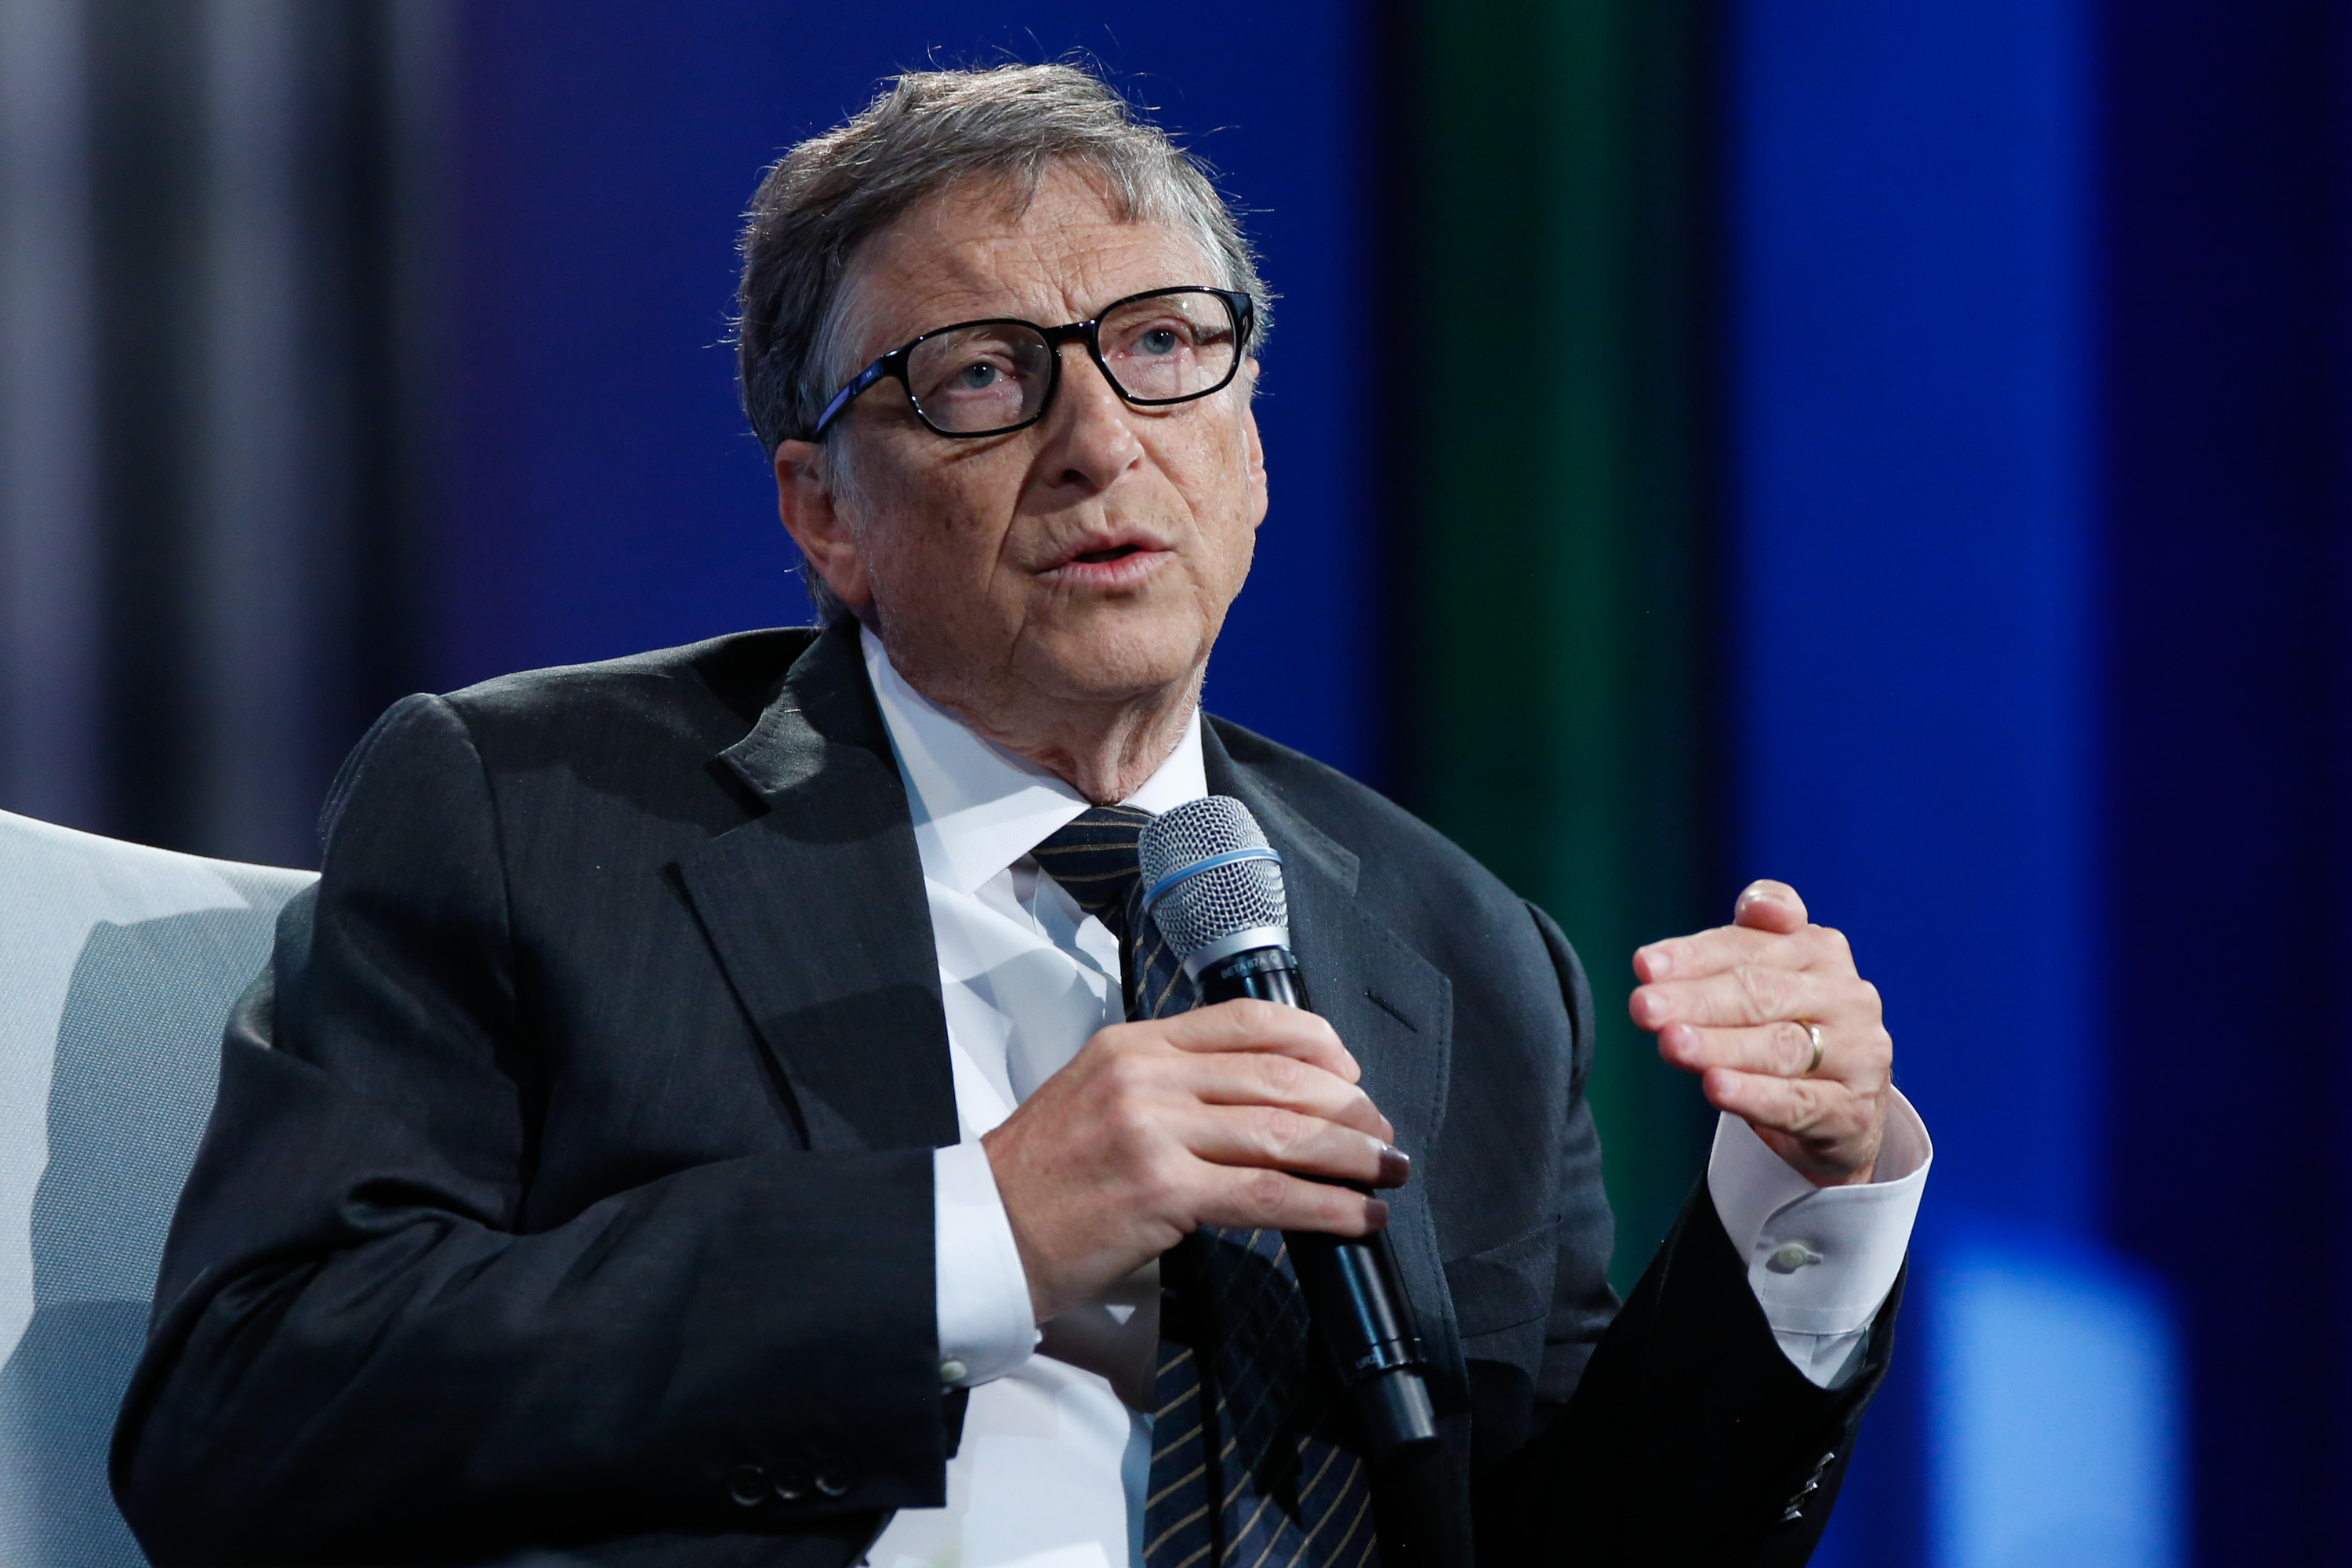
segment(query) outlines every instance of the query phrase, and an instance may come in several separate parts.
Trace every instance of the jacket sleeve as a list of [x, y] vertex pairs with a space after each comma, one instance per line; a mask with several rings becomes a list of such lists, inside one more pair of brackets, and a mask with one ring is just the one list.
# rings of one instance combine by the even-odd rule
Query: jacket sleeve
[[[1766, 1565], [1802, 1564], [1817, 1544], [1845, 1470], [1863, 1411], [1887, 1371], [1900, 1280], [1874, 1322], [1865, 1366], [1841, 1390], [1822, 1390], [1795, 1369], [1774, 1339], [1701, 1179], [1632, 1295], [1593, 1342], [1608, 1249], [1573, 1244], [1575, 1226], [1565, 1226], [1551, 1320], [1528, 1441], [1478, 1480], [1479, 1560], [1531, 1563]], [[1559, 1201], [1567, 1211], [1601, 1194], [1598, 1149], [1583, 1092], [1594, 1037], [1591, 1000], [1580, 963], [1556, 925], [1536, 911], [1572, 1018], [1578, 1059]]]
[[620, 1192], [546, 1229], [521, 1226], [550, 1068], [530, 1018], [527, 954], [510, 926], [494, 797], [461, 717], [440, 699], [414, 698], [380, 721], [337, 784], [321, 883], [284, 914], [271, 969], [240, 1005], [226, 1040], [218, 1100], [166, 1248], [150, 1341], [115, 1436], [113, 1482], [126, 1518], [157, 1563], [430, 1561], [623, 1534], [804, 1530], [863, 1540], [884, 1510], [940, 1502], [949, 1438], [935, 1355], [930, 1152], [761, 1153], [677, 1171]]

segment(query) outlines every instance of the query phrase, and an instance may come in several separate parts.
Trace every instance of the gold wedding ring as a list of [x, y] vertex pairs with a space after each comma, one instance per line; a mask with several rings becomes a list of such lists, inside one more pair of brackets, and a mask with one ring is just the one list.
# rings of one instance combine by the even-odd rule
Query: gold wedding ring
[[1822, 1036], [1819, 1024], [1810, 1021], [1801, 1021], [1810, 1037], [1811, 1045], [1811, 1060], [1799, 1076], [1810, 1076], [1818, 1070], [1822, 1062], [1824, 1047]]

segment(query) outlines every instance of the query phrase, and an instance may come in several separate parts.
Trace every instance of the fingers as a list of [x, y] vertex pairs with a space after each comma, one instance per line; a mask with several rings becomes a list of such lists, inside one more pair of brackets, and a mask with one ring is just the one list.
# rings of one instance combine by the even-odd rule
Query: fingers
[[1790, 1019], [1829, 1022], [1854, 1013], [1876, 1014], [1877, 993], [1867, 982], [1761, 964], [1748, 964], [1694, 979], [1646, 984], [1633, 992], [1628, 1009], [1637, 1026], [1654, 1032], [1676, 1021], [1701, 1026], [1758, 1026]]
[[1788, 1078], [1714, 1068], [1701, 1080], [1706, 1099], [1718, 1109], [1746, 1120], [1758, 1134], [1792, 1166], [1820, 1185], [1871, 1181], [1883, 1141], [1885, 1118], [1881, 1095], [1858, 1091], [1847, 1083], [1822, 1078]]
[[1395, 1129], [1360, 1089], [1360, 1068], [1327, 1021], [1311, 1013], [1261, 1001], [1240, 999], [1150, 1024], [1126, 1027], [1183, 1053], [1182, 1084], [1186, 1091], [1207, 1103], [1272, 1106], [1323, 1119], [1391, 1143]]
[[1708, 1101], [1743, 1119], [1787, 1162], [1818, 1184], [1871, 1180], [1884, 1131], [1885, 1094], [1891, 1083], [1892, 1049], [1876, 989], [1858, 975], [1846, 938], [1834, 930], [1811, 924], [1802, 899], [1787, 884], [1765, 879], [1742, 890], [1731, 926], [1650, 944], [1634, 954], [1639, 985], [1628, 1002], [1634, 1023], [1658, 1034], [1660, 1056], [1671, 1065], [1699, 1075]]
[[1324, 1120], [1272, 1106], [1205, 1106], [1188, 1118], [1180, 1136], [1194, 1156], [1214, 1165], [1273, 1169], [1380, 1187], [1401, 1187], [1410, 1175], [1410, 1161], [1381, 1138]]
[[1819, 969], [1845, 974], [1854, 973], [1852, 950], [1842, 931], [1808, 923], [1787, 932], [1738, 924], [1654, 942], [1635, 952], [1634, 967], [1637, 978], [1644, 982], [1693, 978], [1751, 963], [1794, 969]]
[[1816, 1130], [1839, 1098], [1848, 1097], [1843, 1086], [1826, 1080], [1715, 1068], [1703, 1076], [1702, 1084], [1709, 1102], [1751, 1121], [1799, 1137]]
[[[1892, 1040], [1883, 1026], [1854, 1024], [1808, 1027], [1805, 1020], [1782, 1020], [1756, 1027], [1701, 1028], [1680, 1023], [1669, 1025], [1658, 1033], [1661, 1058], [1680, 1069], [1702, 1075], [1716, 1070], [1843, 1083], [1864, 1093], [1875, 1094], [1891, 1080]], [[1813, 1060], [1814, 1029], [1820, 1030], [1821, 1054], [1818, 1063]]]
[[1734, 925], [1790, 933], [1802, 928], [1809, 921], [1805, 904], [1793, 888], [1785, 883], [1767, 879], [1752, 882], [1742, 892], [1735, 904]]
[[1360, 1068], [1328, 1023], [1314, 1013], [1255, 999], [1238, 999], [1130, 1028], [1153, 1031], [1166, 1043], [1180, 1049], [1195, 1052], [1269, 1052], [1294, 1058], [1354, 1084], [1360, 1079]]
[[1387, 1205], [1342, 1183], [1394, 1186], [1407, 1178], [1409, 1163], [1391, 1147], [1396, 1132], [1359, 1086], [1360, 1069], [1328, 1023], [1307, 1012], [1240, 1000], [1166, 1020], [1107, 1027], [982, 1139], [1029, 1280], [1033, 1309], [1040, 1321], [1095, 1294], [1202, 1224], [1309, 1229], [1358, 1237], [1385, 1226]]
[[1387, 1144], [1395, 1138], [1394, 1129], [1360, 1088], [1316, 1066], [1282, 1056], [1229, 1053], [1208, 1057], [1178, 1058], [1171, 1068], [1184, 1094], [1210, 1105], [1266, 1107], [1304, 1115], [1349, 1128]]
[[1352, 1190], [1267, 1169], [1224, 1168], [1214, 1171], [1192, 1206], [1202, 1224], [1237, 1228], [1305, 1230], [1349, 1237], [1364, 1236], [1386, 1228], [1388, 1204]]
[[[1799, 1077], [1812, 1071], [1813, 1035], [1801, 1021], [1784, 1020], [1754, 1026], [1703, 1028], [1682, 1023], [1669, 1024], [1659, 1032], [1659, 1052], [1671, 1066], [1697, 1074], [1717, 1068], [1782, 1077]], [[1825, 1036], [1822, 1071], [1830, 1068]]]

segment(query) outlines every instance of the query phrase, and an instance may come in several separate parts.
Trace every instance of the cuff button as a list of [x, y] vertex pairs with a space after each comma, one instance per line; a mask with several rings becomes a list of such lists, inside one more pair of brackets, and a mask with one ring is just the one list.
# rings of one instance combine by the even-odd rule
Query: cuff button
[[788, 1461], [777, 1467], [773, 1483], [774, 1495], [786, 1503], [800, 1503], [808, 1497], [813, 1483], [807, 1466]]
[[732, 1500], [740, 1506], [748, 1508], [758, 1506], [767, 1499], [770, 1490], [768, 1475], [759, 1465], [744, 1463], [730, 1471], [728, 1478], [728, 1492]]
[[942, 1384], [953, 1385], [961, 1382], [969, 1373], [969, 1368], [963, 1361], [956, 1359], [948, 1359], [941, 1362], [939, 1370]]
[[854, 1477], [846, 1467], [837, 1464], [826, 1464], [816, 1469], [814, 1484], [817, 1490], [829, 1499], [842, 1498], [853, 1488]]

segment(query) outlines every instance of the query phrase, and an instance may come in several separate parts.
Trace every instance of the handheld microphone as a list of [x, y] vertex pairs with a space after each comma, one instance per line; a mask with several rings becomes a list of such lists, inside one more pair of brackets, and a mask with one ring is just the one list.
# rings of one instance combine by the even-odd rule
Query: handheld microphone
[[[1142, 827], [1139, 857], [1147, 910], [1206, 1005], [1245, 995], [1311, 1011], [1304, 977], [1289, 945], [1286, 894], [1278, 858], [1247, 808], [1231, 797], [1213, 795], [1173, 808]], [[1314, 1322], [1361, 1423], [1376, 1462], [1384, 1463], [1433, 1447], [1439, 1441], [1423, 1369], [1427, 1363], [1385, 1234], [1350, 1240], [1318, 1233], [1288, 1232], [1287, 1248]]]

